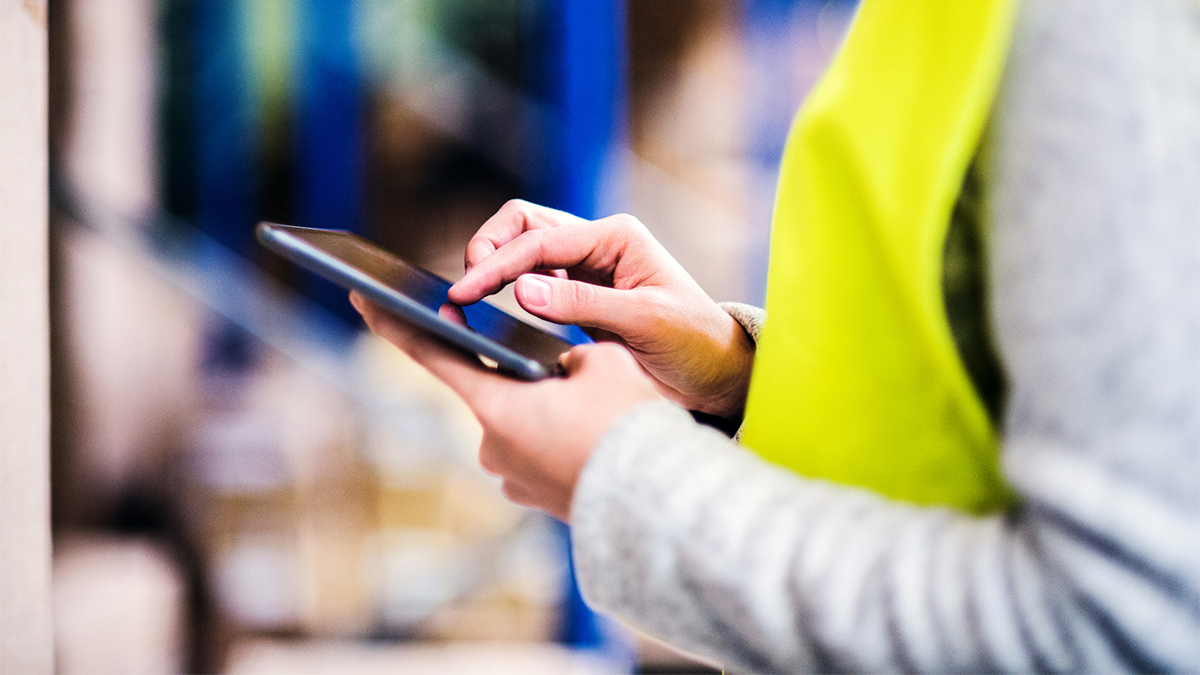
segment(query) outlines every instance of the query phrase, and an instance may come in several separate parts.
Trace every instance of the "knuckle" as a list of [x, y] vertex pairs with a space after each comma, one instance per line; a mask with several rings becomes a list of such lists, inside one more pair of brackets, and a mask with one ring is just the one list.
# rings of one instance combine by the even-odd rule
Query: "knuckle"
[[525, 200], [517, 198], [509, 199], [503, 206], [501, 210], [522, 211], [526, 209], [530, 204]]
[[644, 224], [635, 216], [625, 213], [621, 213], [610, 217], [613, 223], [619, 228], [628, 232], [640, 234], [644, 234], [647, 230]]
[[538, 214], [538, 206], [531, 202], [519, 198], [510, 200], [505, 206], [510, 208], [516, 219], [524, 222], [526, 227], [531, 227], [537, 218]]
[[493, 475], [501, 475], [503, 470], [503, 466], [493, 444], [488, 443], [486, 439], [479, 448], [478, 459], [481, 468], [486, 472]]
[[479, 421], [485, 432], [485, 442], [489, 437], [494, 436], [495, 429], [497, 421], [503, 421], [505, 417], [504, 402], [502, 398], [498, 397], [483, 397], [483, 399], [475, 402], [474, 411]]
[[541, 260], [545, 259], [549, 252], [550, 237], [555, 234], [553, 230], [547, 229], [537, 229], [524, 232], [520, 236], [531, 249], [537, 260]]
[[506, 479], [502, 481], [501, 490], [506, 499], [514, 503], [525, 506], [536, 506], [535, 493], [524, 484], [513, 479]]
[[590, 357], [594, 364], [607, 370], [613, 368], [625, 367], [633, 364], [633, 358], [626, 348], [614, 343], [599, 343], [590, 353]]
[[480, 233], [475, 235], [469, 242], [465, 251], [465, 260], [468, 267], [475, 265], [484, 259], [494, 251], [495, 247], [491, 240], [484, 234]]
[[590, 318], [596, 302], [595, 294], [592, 288], [589, 284], [578, 282], [563, 284], [566, 303], [575, 313], [580, 315], [581, 319]]
[[603, 358], [608, 359], [616, 359], [627, 353], [626, 349], [615, 343], [611, 342], [604, 342], [596, 345], [594, 352]]
[[509, 479], [504, 479], [501, 484], [501, 491], [507, 500], [517, 503], [521, 503], [521, 496], [523, 492], [513, 480]]

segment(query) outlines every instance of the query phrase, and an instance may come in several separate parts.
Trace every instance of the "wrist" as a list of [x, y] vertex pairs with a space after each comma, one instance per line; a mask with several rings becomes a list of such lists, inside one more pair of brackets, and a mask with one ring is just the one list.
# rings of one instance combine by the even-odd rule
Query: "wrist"
[[698, 412], [726, 420], [740, 420], [744, 412], [756, 350], [756, 343], [738, 321], [722, 310], [720, 316], [713, 364], [715, 375], [710, 396], [694, 409]]

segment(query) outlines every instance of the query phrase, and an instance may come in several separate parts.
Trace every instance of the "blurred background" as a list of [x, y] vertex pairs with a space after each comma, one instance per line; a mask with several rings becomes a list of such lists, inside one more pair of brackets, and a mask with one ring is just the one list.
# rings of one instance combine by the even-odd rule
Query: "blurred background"
[[[776, 170], [790, 120], [840, 42], [856, 5], [847, 0], [58, 0], [49, 4], [51, 108], [52, 468], [56, 658], [61, 673], [286, 672], [720, 672], [586, 610], [574, 586], [564, 525], [509, 503], [474, 460], [480, 431], [462, 403], [403, 355], [365, 332], [342, 292], [260, 249], [251, 234], [257, 220], [353, 230], [446, 277], [461, 276], [464, 244], [508, 198], [525, 198], [593, 218], [624, 211], [637, 216], [715, 299], [761, 303]], [[509, 293], [494, 300], [520, 314]]]

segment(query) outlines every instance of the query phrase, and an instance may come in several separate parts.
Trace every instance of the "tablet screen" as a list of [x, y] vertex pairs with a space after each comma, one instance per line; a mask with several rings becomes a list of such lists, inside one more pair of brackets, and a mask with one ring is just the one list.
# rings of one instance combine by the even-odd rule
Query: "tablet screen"
[[[343, 263], [359, 270], [375, 280], [437, 313], [448, 301], [447, 293], [452, 283], [429, 272], [408, 264], [363, 238], [348, 232], [287, 227], [286, 232], [290, 235], [303, 240]], [[468, 328], [521, 355], [539, 362], [551, 370], [561, 354], [572, 347], [573, 343], [524, 322], [484, 301], [461, 307]]]

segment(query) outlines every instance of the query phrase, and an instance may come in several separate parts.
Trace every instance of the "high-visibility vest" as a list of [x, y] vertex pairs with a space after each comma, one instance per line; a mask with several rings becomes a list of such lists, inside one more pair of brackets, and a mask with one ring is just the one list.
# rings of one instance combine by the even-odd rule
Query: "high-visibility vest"
[[997, 433], [955, 347], [941, 293], [943, 247], [956, 199], [983, 132], [1006, 61], [1016, 10], [1016, 0], [863, 0], [842, 48], [797, 117], [784, 152], [773, 222], [765, 320], [751, 383], [741, 442], [765, 458], [806, 476], [870, 488], [892, 498], [981, 512], [1000, 508], [1009, 498], [998, 466]]

